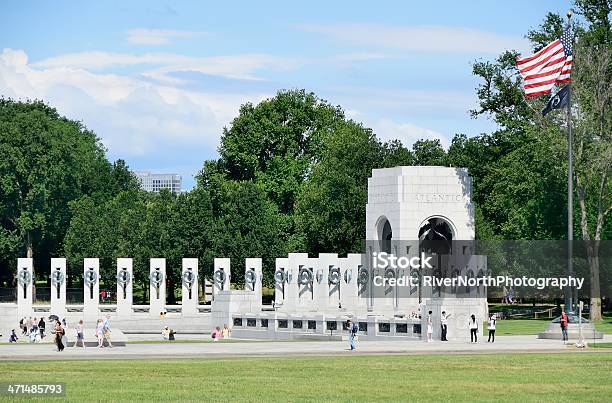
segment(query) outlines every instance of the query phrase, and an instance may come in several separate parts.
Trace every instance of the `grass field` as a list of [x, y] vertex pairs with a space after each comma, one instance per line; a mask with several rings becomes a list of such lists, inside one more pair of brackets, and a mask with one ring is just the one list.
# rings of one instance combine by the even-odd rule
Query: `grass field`
[[[496, 323], [496, 335], [535, 335], [544, 331], [550, 322], [550, 319], [545, 320], [535, 319], [511, 319], [507, 320], [498, 320]], [[486, 323], [483, 327], [483, 334], [488, 334]]]
[[124, 360], [29, 362], [0, 362], [0, 379], [5, 382], [66, 382], [67, 401], [153, 401], [168, 400], [283, 401], [425, 401], [607, 401], [612, 394], [612, 353], [594, 353], [395, 356], [362, 356], [299, 358], [275, 358], [167, 360]]
[[[516, 319], [498, 320], [496, 324], [496, 335], [534, 335], [544, 331], [550, 322], [551, 319], [547, 318], [545, 319]], [[596, 322], [595, 325], [596, 329], [606, 334], [612, 334], [612, 317], [605, 317], [604, 320]], [[483, 327], [483, 334], [488, 335], [486, 322]]]

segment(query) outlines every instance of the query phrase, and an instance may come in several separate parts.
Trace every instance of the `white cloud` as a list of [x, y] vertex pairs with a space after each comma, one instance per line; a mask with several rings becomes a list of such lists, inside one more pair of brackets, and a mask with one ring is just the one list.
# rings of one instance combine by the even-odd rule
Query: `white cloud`
[[497, 54], [507, 49], [529, 49], [527, 40], [517, 36], [511, 36], [461, 27], [435, 26], [391, 26], [378, 24], [358, 23], [348, 23], [344, 24], [324, 25], [298, 25], [297, 28], [308, 32], [324, 34], [340, 42], [363, 46], [373, 46], [377, 48], [389, 48], [405, 50], [436, 52], [467, 53], [480, 53]]
[[210, 35], [205, 32], [158, 29], [149, 29], [140, 28], [136, 29], [128, 30], [126, 39], [129, 43], [145, 45], [163, 45], [171, 43], [172, 39], [179, 38], [189, 38]]
[[29, 64], [27, 54], [21, 50], [4, 49], [0, 56], [0, 95], [21, 99], [42, 99], [58, 109], [60, 113], [74, 119], [82, 120], [87, 127], [95, 131], [110, 150], [125, 157], [159, 153], [176, 146], [203, 147], [208, 150], [213, 150], [217, 147], [223, 126], [227, 125], [237, 114], [241, 104], [248, 101], [256, 102], [270, 95], [261, 93], [227, 94], [218, 92], [192, 91], [125, 75], [95, 73], [81, 68], [51, 64], [46, 67]]
[[46, 69], [53, 68], [71, 68], [91, 70], [101, 70], [116, 67], [143, 65], [148, 66], [155, 66], [152, 71], [143, 73], [149, 77], [170, 82], [174, 79], [168, 75], [173, 72], [183, 72], [190, 71], [236, 79], [254, 80], [259, 78], [255, 75], [256, 71], [264, 69], [283, 70], [295, 67], [297, 63], [295, 60], [263, 54], [245, 54], [204, 57], [193, 57], [172, 53], [147, 53], [138, 55], [134, 54], [97, 51], [65, 54], [41, 60], [32, 64], [33, 67]]
[[439, 139], [443, 147], [447, 149], [450, 144], [448, 137], [443, 134], [431, 129], [418, 126], [409, 122], [398, 122], [388, 119], [381, 119], [370, 125], [379, 138], [384, 141], [393, 140], [401, 140], [403, 145], [407, 147], [411, 147], [413, 143], [421, 139]]

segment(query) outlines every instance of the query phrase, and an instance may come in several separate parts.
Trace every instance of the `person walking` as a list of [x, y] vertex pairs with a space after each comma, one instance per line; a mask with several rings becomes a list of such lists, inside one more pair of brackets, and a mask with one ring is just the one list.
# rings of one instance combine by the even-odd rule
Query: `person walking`
[[487, 342], [493, 342], [493, 344], [495, 340], [496, 320], [496, 316], [497, 315], [493, 314], [489, 316], [488, 327], [488, 338]]
[[432, 315], [432, 311], [430, 311], [428, 312], [427, 321], [427, 342], [433, 342], [433, 330]]
[[357, 333], [359, 329], [357, 323], [353, 323], [349, 318], [346, 325], [349, 332], [349, 337], [350, 351], [355, 351], [356, 349], [356, 341]]
[[469, 321], [469, 325], [471, 342], [477, 342], [478, 322], [477, 322], [474, 314], [472, 314]]
[[568, 328], [569, 320], [567, 315], [565, 311], [563, 309], [562, 312], [560, 319], [560, 325], [562, 333], [562, 337], [564, 344], [568, 341]]
[[41, 317], [39, 323], [38, 321], [38, 326], [40, 334], [41, 339], [43, 339], [45, 335], [46, 324], [43, 317]]
[[98, 348], [102, 348], [103, 346], [103, 323], [101, 319], [98, 319], [97, 321], [95, 333], [96, 336], [98, 341]]
[[62, 330], [62, 343], [65, 348], [68, 344], [68, 341], [66, 333], [67, 326], [66, 323], [66, 319], [64, 318], [61, 323], [60, 325]]
[[85, 348], [84, 337], [84, 324], [83, 320], [80, 320], [77, 325], [75, 329], [76, 329], [76, 334], [77, 338], [74, 345], [75, 348], [78, 347], [80, 341], [82, 348]]
[[448, 318], [452, 315], [446, 313], [445, 311], [442, 311], [441, 316], [440, 322], [441, 324], [441, 341], [448, 341], [447, 338], [448, 322]]
[[32, 328], [29, 336], [30, 336], [31, 343], [32, 342], [39, 342], [40, 340], [40, 335], [38, 327], [38, 323], [36, 320], [36, 318], [34, 318]]
[[103, 336], [106, 340], [108, 344], [109, 348], [112, 348], [111, 336], [110, 321], [110, 315], [107, 315], [106, 318], [103, 323]]
[[61, 322], [57, 319], [55, 326], [55, 342], [57, 346], [58, 352], [60, 352], [64, 350], [65, 346], [63, 343], [63, 338], [65, 331], [62, 327]]

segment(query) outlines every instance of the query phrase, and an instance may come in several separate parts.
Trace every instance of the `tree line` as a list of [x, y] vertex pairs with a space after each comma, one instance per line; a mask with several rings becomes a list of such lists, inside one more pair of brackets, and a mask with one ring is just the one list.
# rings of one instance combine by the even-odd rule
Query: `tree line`
[[[342, 109], [305, 90], [284, 90], [257, 104], [242, 104], [237, 117], [222, 132], [218, 159], [204, 161], [192, 190], [176, 196], [165, 190], [157, 194], [143, 192], [124, 161], [109, 162], [99, 138], [82, 123], [60, 116], [54, 108], [40, 101], [0, 99], [0, 285], [12, 287], [17, 257], [30, 255], [45, 274], [52, 256], [67, 256], [70, 281], [79, 281], [84, 256], [100, 256], [102, 281], [113, 289], [116, 257], [134, 257], [135, 281], [147, 289], [149, 257], [167, 257], [169, 289], [180, 288], [180, 258], [198, 256], [202, 274], [211, 276], [213, 257], [231, 257], [234, 269], [242, 268], [245, 257], [263, 257], [266, 283], [271, 284], [275, 258], [291, 252], [361, 253], [367, 198], [367, 181], [372, 169], [404, 165], [430, 165], [466, 167], [474, 179], [473, 198], [476, 208], [476, 239], [566, 239], [567, 144], [563, 114], [540, 115], [546, 99], [527, 100], [523, 95], [514, 63], [516, 52], [507, 50], [494, 60], [475, 60], [472, 72], [481, 82], [476, 90], [480, 102], [471, 116], [492, 118], [498, 129], [477, 135], [455, 134], [447, 151], [438, 140], [420, 140], [408, 147], [398, 140], [382, 142], [371, 129], [347, 117]], [[574, 3], [584, 23], [575, 27], [577, 35], [573, 81], [576, 174], [575, 239], [604, 240], [612, 237], [610, 168], [612, 159], [610, 112], [612, 88], [610, 1], [580, 0]], [[563, 17], [549, 13], [540, 27], [527, 34], [536, 51], [562, 34]], [[593, 250], [592, 271], [599, 265]]]

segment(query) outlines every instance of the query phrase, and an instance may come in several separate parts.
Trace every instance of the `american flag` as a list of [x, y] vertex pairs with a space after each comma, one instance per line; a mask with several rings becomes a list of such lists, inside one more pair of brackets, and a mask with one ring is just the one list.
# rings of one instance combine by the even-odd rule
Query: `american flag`
[[524, 90], [526, 96], [531, 97], [550, 93], [552, 88], [556, 84], [566, 83], [572, 81], [570, 76], [572, 65], [572, 32], [569, 25], [564, 31], [560, 39], [559, 38], [531, 56], [517, 60], [517, 66], [524, 81]]

